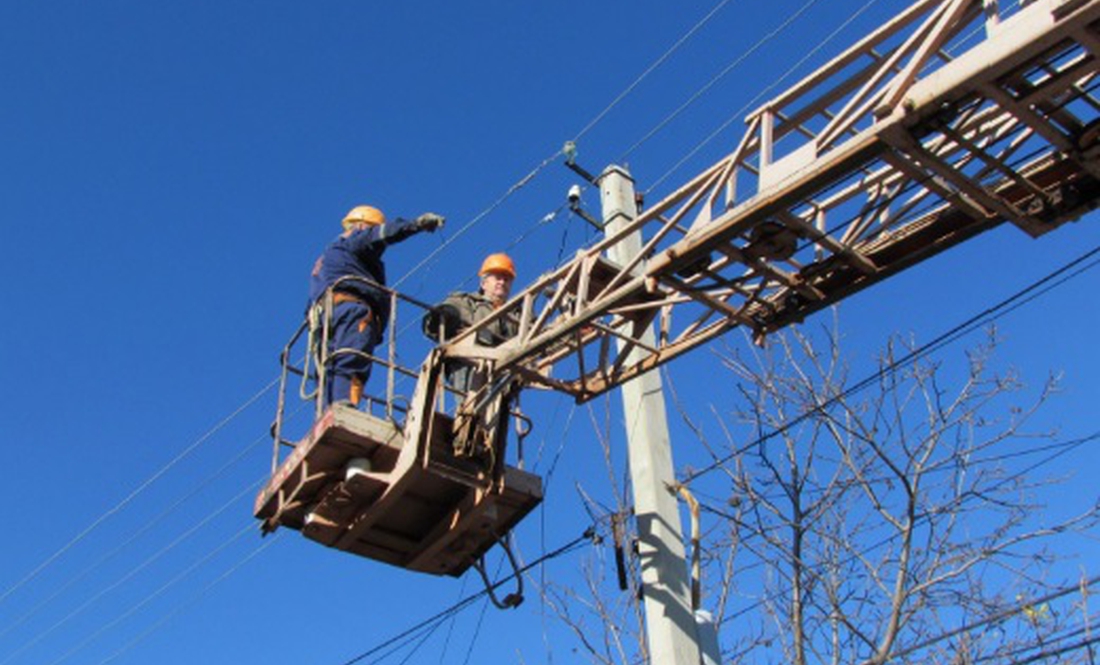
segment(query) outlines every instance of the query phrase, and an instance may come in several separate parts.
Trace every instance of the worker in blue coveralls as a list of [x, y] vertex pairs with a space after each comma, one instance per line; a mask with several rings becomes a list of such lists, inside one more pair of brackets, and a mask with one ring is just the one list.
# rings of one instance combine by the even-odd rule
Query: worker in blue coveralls
[[[327, 355], [327, 376], [323, 397], [323, 407], [344, 399], [353, 406], [358, 405], [371, 368], [369, 356], [380, 342], [389, 318], [390, 300], [387, 294], [374, 286], [359, 279], [340, 279], [347, 277], [363, 278], [379, 285], [385, 285], [385, 270], [382, 258], [386, 248], [422, 231], [434, 231], [443, 225], [445, 218], [433, 213], [426, 213], [410, 221], [399, 218], [388, 223], [380, 209], [362, 204], [353, 208], [343, 219], [343, 232], [327, 246], [312, 270], [310, 286], [310, 304], [317, 305], [329, 287], [335, 286], [333, 294], [333, 311]], [[334, 354], [337, 349], [351, 350]]]

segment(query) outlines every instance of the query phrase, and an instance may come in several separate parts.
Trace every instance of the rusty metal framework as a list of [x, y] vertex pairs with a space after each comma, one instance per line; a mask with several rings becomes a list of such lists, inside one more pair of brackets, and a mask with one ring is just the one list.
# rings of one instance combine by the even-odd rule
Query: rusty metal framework
[[[1100, 97], [1096, 94], [1100, 32], [1100, 0], [1036, 0], [1004, 9], [994, 0], [922, 0], [746, 118], [747, 130], [736, 150], [660, 202], [640, 211], [623, 211], [635, 221], [534, 282], [495, 315], [519, 311], [523, 322], [518, 337], [493, 350], [474, 345], [478, 330], [496, 318], [487, 319], [444, 347], [445, 356], [487, 361], [498, 375], [541, 384], [585, 401], [741, 325], [760, 338], [1006, 220], [1036, 237], [1095, 208], [1100, 191]], [[625, 266], [606, 259], [606, 250], [640, 232], [643, 252]], [[656, 323], [656, 340], [646, 343], [642, 333]]]

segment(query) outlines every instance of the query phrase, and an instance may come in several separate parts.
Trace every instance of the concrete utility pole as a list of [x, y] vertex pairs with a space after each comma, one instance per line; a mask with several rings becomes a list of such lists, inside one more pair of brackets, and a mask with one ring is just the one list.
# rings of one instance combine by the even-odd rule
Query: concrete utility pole
[[[699, 665], [700, 657], [695, 618], [691, 607], [689, 582], [677, 498], [668, 488], [675, 480], [661, 378], [658, 372], [652, 371], [622, 385], [622, 390], [635, 509], [639, 538], [638, 554], [641, 564], [647, 635], [651, 663], [665, 665]], [[611, 165], [599, 177], [605, 235], [612, 235], [637, 217], [634, 182], [625, 168]], [[608, 249], [608, 259], [624, 266], [643, 249], [639, 231]], [[655, 336], [651, 325], [641, 338], [647, 346], [653, 347]], [[617, 341], [621, 350], [624, 343], [621, 339]]]

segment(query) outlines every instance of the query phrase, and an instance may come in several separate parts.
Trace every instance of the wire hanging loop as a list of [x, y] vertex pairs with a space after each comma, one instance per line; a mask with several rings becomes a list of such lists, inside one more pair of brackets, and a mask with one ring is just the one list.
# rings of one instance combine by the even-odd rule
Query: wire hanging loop
[[519, 396], [517, 393], [515, 406], [511, 412], [517, 448], [517, 466], [520, 470], [525, 468], [524, 457], [524, 444], [525, 438], [529, 435], [533, 428], [533, 420], [521, 410], [519, 403]]
[[501, 601], [496, 594], [496, 589], [502, 582], [494, 584], [490, 581], [485, 569], [484, 556], [479, 557], [473, 565], [481, 577], [491, 601], [499, 609], [517, 608], [524, 601], [523, 590], [523, 578], [518, 564], [512, 551], [509, 534], [502, 538], [498, 538], [496, 542], [501, 546], [505, 553], [512, 570], [512, 576], [516, 581], [516, 590], [512, 593], [507, 594]]

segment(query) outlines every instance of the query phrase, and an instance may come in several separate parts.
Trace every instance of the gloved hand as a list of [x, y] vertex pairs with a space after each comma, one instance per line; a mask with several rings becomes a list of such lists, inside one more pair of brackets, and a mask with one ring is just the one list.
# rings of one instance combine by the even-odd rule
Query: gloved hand
[[443, 226], [445, 219], [443, 216], [431, 212], [422, 214], [415, 219], [415, 224], [418, 231], [434, 231]]
[[[448, 304], [442, 304], [432, 308], [422, 319], [422, 330], [429, 339], [441, 342], [454, 337], [464, 327], [458, 309]], [[442, 328], [443, 338], [439, 337]]]

